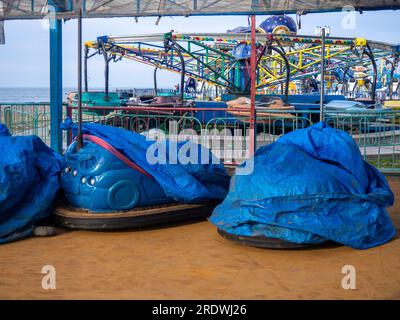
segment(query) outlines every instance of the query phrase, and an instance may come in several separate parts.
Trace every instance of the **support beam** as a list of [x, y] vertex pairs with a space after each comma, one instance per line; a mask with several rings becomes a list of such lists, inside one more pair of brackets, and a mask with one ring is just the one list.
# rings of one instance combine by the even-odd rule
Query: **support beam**
[[389, 99], [392, 99], [393, 97], [393, 92], [394, 74], [395, 70], [397, 67], [400, 61], [400, 55], [396, 53], [394, 57], [392, 62], [391, 63], [391, 68], [389, 86]]
[[169, 37], [165, 39], [164, 45], [166, 48], [166, 53], [170, 50], [174, 50], [178, 55], [180, 60], [181, 68], [180, 90], [179, 89], [180, 97], [180, 103], [183, 104], [184, 100], [184, 95], [185, 75], [186, 75], [185, 62], [182, 52], [184, 49], [176, 43], [176, 41]]
[[158, 87], [157, 84], [157, 72], [158, 68], [157, 66], [154, 70], [154, 88], [155, 96], [157, 96]]
[[324, 122], [324, 105], [325, 85], [325, 39], [326, 37], [325, 28], [321, 28], [321, 60], [320, 73], [321, 77], [320, 84], [320, 121]]
[[108, 53], [106, 48], [103, 42], [101, 40], [101, 45], [104, 61], [104, 79], [105, 77], [104, 87], [105, 97], [108, 97], [109, 93], [109, 66], [110, 58], [108, 57]]
[[83, 146], [82, 120], [82, 7], [78, 6], [78, 42], [77, 46], [78, 50], [77, 54], [78, 58], [78, 95], [78, 129], [77, 140], [76, 151], [80, 150]]
[[371, 99], [374, 103], [376, 101], [376, 97], [377, 79], [377, 74], [378, 74], [377, 70], [377, 66], [373, 52], [369, 44], [367, 44], [367, 46], [364, 51], [370, 59], [372, 65], [373, 71], [373, 78], [371, 92]]
[[255, 15], [251, 15], [251, 48], [250, 69], [251, 69], [250, 76], [250, 98], [251, 102], [250, 109], [250, 147], [250, 157], [254, 157], [253, 156], [257, 148], [256, 143], [257, 132], [256, 127], [256, 111], [255, 107], [256, 83], [256, 40], [256, 20]]
[[60, 129], [60, 125], [62, 120], [62, 104], [63, 100], [62, 73], [62, 24], [61, 20], [52, 19], [50, 22], [50, 124], [51, 146], [57, 153], [62, 153], [62, 133]]
[[4, 21], [0, 21], [0, 45], [4, 45], [5, 43], [5, 36]]
[[84, 91], [87, 92], [88, 92], [88, 57], [89, 59], [88, 54], [89, 50], [88, 46], [85, 45], [84, 50]]

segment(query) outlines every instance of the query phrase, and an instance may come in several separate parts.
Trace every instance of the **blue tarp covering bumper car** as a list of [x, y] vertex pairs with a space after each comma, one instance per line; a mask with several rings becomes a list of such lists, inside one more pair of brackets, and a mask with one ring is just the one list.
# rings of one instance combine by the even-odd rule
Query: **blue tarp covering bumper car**
[[[209, 150], [193, 142], [175, 143], [167, 140], [157, 141], [151, 140], [142, 135], [124, 129], [95, 124], [83, 124], [83, 147], [78, 150], [74, 141], [65, 153], [61, 183], [65, 195], [66, 205], [56, 207], [56, 217], [64, 226], [83, 229], [115, 229], [150, 226], [162, 223], [208, 216], [216, 205], [226, 196], [229, 185], [229, 177], [220, 161], [214, 158]], [[62, 127], [76, 130], [76, 126], [67, 120]]]
[[61, 168], [61, 158], [51, 149], [37, 136], [27, 136], [23, 137], [15, 136], [11, 136], [6, 126], [0, 123], [0, 240], [0, 244], [16, 240], [27, 236], [32, 233], [35, 223], [47, 217], [51, 212], [50, 210], [59, 188], [59, 175]]
[[240, 175], [240, 169], [231, 182], [230, 190], [224, 201], [216, 207], [210, 219], [223, 234], [233, 239], [253, 239], [278, 240], [293, 245], [315, 245], [331, 241], [359, 249], [365, 249], [386, 243], [395, 236], [396, 231], [385, 207], [392, 206], [394, 199], [393, 194], [384, 176], [375, 168], [363, 160], [357, 145], [347, 133], [331, 128], [322, 122], [307, 128], [294, 131], [281, 137], [276, 142], [258, 149], [254, 157], [254, 169], [251, 174]]

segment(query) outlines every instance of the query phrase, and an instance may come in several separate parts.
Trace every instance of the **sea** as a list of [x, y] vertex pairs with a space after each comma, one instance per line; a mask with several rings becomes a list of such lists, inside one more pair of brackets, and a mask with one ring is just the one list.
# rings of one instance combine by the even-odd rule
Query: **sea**
[[[49, 88], [35, 88], [31, 87], [27, 88], [20, 87], [16, 88], [10, 88], [0, 87], [0, 103], [14, 103], [37, 102], [50, 102], [50, 92]], [[73, 91], [75, 88], [64, 88], [63, 93], [64, 93], [64, 101], [67, 97], [67, 93]]]
[[[9, 103], [17, 103], [46, 102], [50, 102], [50, 89], [41, 87], [42, 88], [26, 87], [13, 87], [15, 88], [0, 87], [0, 104]], [[67, 95], [70, 92], [76, 92], [78, 89], [71, 87], [64, 87], [63, 90], [63, 100], [66, 101]], [[103, 88], [90, 88], [91, 91], [103, 91]], [[110, 92], [116, 89], [114, 88], [110, 88]], [[117, 88], [120, 89], [126, 89], [124, 88]]]

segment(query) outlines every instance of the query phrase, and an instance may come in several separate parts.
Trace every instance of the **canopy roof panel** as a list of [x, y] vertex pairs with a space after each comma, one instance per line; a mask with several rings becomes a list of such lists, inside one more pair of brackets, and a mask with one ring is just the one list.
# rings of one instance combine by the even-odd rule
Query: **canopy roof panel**
[[[318, 12], [339, 11], [346, 6], [352, 6], [358, 10], [370, 10], [393, 9], [400, 8], [399, 0], [239, 0], [126, 0], [81, 0], [83, 9], [83, 17], [130, 17], [153, 16], [178, 16], [201, 15], [231, 15], [248, 14], [252, 13], [257, 14], [268, 14], [305, 12]], [[67, 17], [72, 17], [75, 15], [73, 9], [76, 0], [0, 0], [0, 19], [30, 19], [41, 18], [47, 14], [48, 10], [47, 4], [57, 6], [59, 13], [56, 15], [60, 18]]]

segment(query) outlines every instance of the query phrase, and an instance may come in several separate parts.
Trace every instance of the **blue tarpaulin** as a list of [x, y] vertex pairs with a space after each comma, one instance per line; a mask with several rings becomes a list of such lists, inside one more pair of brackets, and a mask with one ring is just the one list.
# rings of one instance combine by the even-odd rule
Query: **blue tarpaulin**
[[[88, 123], [82, 125], [82, 133], [96, 136], [106, 141], [125, 156], [142, 168], [153, 177], [160, 184], [167, 196], [171, 197], [175, 200], [180, 202], [189, 203], [213, 199], [223, 199], [228, 192], [229, 184], [229, 178], [223, 165], [219, 160], [215, 158], [209, 150], [201, 145], [191, 141], [180, 142], [176, 144], [176, 151], [172, 141], [165, 140], [156, 142], [147, 138], [140, 134], [123, 129], [98, 124]], [[71, 123], [71, 119], [67, 119], [62, 125], [62, 129], [68, 129], [72, 127], [75, 135], [77, 127]], [[187, 163], [180, 160], [187, 160]], [[150, 155], [154, 155], [153, 159]]]
[[210, 219], [218, 228], [233, 235], [244, 236], [261, 236], [280, 239], [294, 243], [305, 244], [321, 243], [330, 240], [358, 249], [370, 248], [385, 243], [394, 237], [396, 231], [385, 207], [392, 206], [394, 199], [393, 194], [384, 176], [375, 168], [363, 160], [357, 145], [347, 133], [331, 128], [322, 122], [307, 128], [294, 131], [283, 136], [274, 143], [257, 150], [254, 157], [254, 171], [248, 175], [236, 175], [232, 180], [230, 190], [223, 203], [216, 207]]
[[6, 126], [0, 123], [0, 244], [19, 239], [31, 234], [35, 223], [49, 215], [51, 206], [54, 200], [59, 187], [59, 175], [61, 168], [61, 157], [54, 152], [37, 136], [11, 136]]

